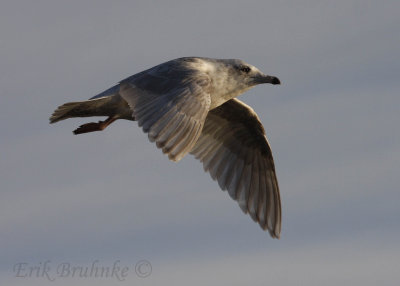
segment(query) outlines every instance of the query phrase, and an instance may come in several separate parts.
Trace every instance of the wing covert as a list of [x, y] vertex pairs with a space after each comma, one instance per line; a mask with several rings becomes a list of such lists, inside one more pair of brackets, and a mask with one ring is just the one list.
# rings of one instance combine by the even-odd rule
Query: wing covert
[[169, 79], [153, 71], [146, 74], [141, 74], [139, 78], [127, 79], [121, 83], [120, 93], [124, 100], [127, 101], [132, 111], [132, 115], [143, 129], [144, 132], [148, 133], [149, 140], [156, 143], [157, 147], [162, 149], [163, 153], [167, 154], [170, 160], [179, 161], [192, 149], [200, 135], [210, 106], [211, 100], [210, 96], [207, 91], [209, 80], [207, 76], [199, 76], [193, 77], [193, 80], [182, 81], [179, 77], [170, 77]]

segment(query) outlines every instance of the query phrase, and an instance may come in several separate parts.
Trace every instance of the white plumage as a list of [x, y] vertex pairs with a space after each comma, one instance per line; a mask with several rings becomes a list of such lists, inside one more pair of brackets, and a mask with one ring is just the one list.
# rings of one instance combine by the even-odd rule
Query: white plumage
[[251, 107], [234, 98], [256, 85], [263, 83], [280, 84], [279, 78], [262, 74], [257, 68], [239, 60], [226, 60], [190, 57], [173, 60], [159, 65], [134, 75], [122, 81], [117, 85], [86, 101], [66, 103], [58, 108], [49, 119], [51, 123], [73, 117], [108, 116], [107, 120], [82, 125], [73, 132], [78, 134], [102, 130], [117, 119], [137, 120], [139, 125], [148, 136], [150, 141], [155, 143], [172, 161], [179, 161], [189, 152], [203, 163], [204, 168], [223, 190], [227, 190], [232, 199], [237, 200], [241, 209], [252, 217], [264, 230], [268, 230], [272, 237], [279, 238], [281, 229], [281, 205], [279, 191], [272, 154], [264, 129], [258, 117]]

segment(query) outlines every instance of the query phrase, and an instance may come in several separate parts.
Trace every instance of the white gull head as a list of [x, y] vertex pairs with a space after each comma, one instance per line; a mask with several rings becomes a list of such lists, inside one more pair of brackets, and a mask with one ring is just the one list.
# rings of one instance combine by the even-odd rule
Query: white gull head
[[217, 59], [193, 57], [188, 57], [186, 58], [180, 58], [170, 62], [178, 61], [187, 63], [187, 68], [192, 69], [201, 73], [206, 73], [211, 80], [210, 90], [211, 98], [211, 105], [210, 109], [217, 107], [225, 102], [242, 94], [251, 88], [259, 84], [268, 83], [275, 85], [279, 85], [280, 81], [277, 77], [264, 74], [258, 68], [239, 59]]

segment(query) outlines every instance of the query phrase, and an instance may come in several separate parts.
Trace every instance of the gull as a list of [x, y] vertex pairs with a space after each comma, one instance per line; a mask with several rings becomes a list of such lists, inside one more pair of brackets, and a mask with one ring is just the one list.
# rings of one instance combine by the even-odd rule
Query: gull
[[277, 85], [281, 83], [277, 77], [264, 74], [254, 66], [237, 59], [217, 59], [194, 57], [183, 57], [163, 63], [124, 79], [118, 84], [86, 101], [70, 102], [58, 107], [50, 118], [50, 124], [69, 118], [78, 117], [107, 116], [107, 120], [83, 124], [73, 132], [79, 134], [103, 130], [117, 119], [137, 121], [149, 138], [171, 160], [177, 162], [189, 153], [202, 162], [205, 171], [210, 173], [212, 179], [217, 181], [221, 189], [227, 191], [232, 199], [237, 201], [242, 211], [247, 214], [274, 238], [279, 238], [281, 230], [281, 204], [278, 184], [272, 152], [261, 121], [252, 108], [235, 98], [256, 85], [266, 83]]

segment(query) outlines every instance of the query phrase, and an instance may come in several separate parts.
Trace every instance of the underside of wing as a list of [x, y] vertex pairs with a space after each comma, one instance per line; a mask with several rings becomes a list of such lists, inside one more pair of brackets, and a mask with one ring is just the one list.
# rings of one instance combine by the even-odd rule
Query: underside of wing
[[181, 159], [192, 149], [200, 135], [208, 112], [211, 100], [210, 95], [205, 91], [208, 84], [208, 78], [198, 78], [194, 81], [181, 82], [167, 79], [149, 74], [138, 79], [121, 81], [120, 94], [129, 105], [132, 110], [132, 114], [142, 128], [144, 132], [148, 133], [149, 140], [156, 143], [157, 147], [162, 149], [163, 153], [167, 154], [170, 160], [177, 161]]
[[204, 170], [209, 172], [212, 178], [217, 181], [223, 190], [227, 190], [230, 196], [239, 203], [240, 208], [251, 216], [265, 231], [267, 228], [272, 237], [279, 238], [281, 229], [281, 206], [278, 183], [276, 177], [274, 163], [270, 147], [266, 137], [264, 129], [255, 112], [247, 105], [237, 99], [233, 99], [210, 111], [207, 116], [202, 133], [195, 146], [190, 152], [203, 163]]

